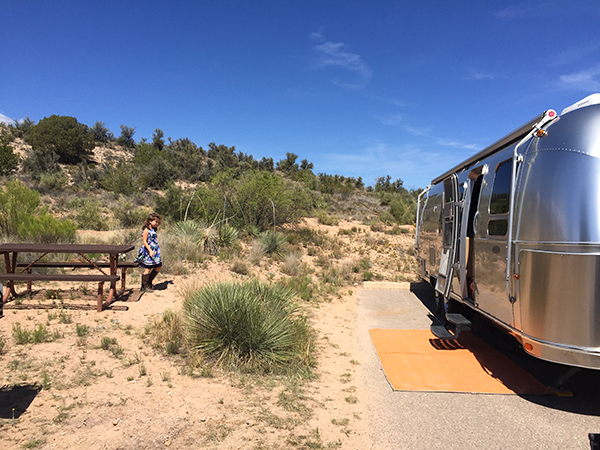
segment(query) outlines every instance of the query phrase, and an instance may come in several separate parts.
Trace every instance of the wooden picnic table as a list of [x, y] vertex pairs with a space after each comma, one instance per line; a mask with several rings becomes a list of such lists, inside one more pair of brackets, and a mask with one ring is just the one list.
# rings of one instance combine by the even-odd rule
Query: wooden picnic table
[[[8, 243], [0, 245], [0, 255], [4, 253], [6, 273], [0, 273], [0, 280], [7, 280], [2, 302], [6, 303], [11, 295], [15, 296], [24, 295], [16, 293], [14, 282], [20, 280], [28, 281], [28, 291], [31, 291], [31, 281], [69, 281], [98, 282], [97, 311], [103, 311], [103, 283], [110, 282], [110, 288], [106, 304], [110, 304], [116, 294], [116, 283], [121, 277], [116, 273], [120, 267], [123, 271], [122, 290], [125, 291], [125, 275], [127, 267], [135, 267], [134, 263], [119, 262], [119, 255], [124, 254], [134, 249], [134, 245], [63, 244], [16, 244]], [[96, 270], [91, 274], [74, 274], [70, 273], [48, 274], [33, 273], [32, 269], [38, 267], [83, 268]], [[47, 254], [78, 254], [84, 261], [71, 262], [41, 261]], [[40, 255], [31, 261], [23, 262], [18, 261], [18, 253], [31, 253]], [[108, 255], [108, 262], [96, 260], [97, 254]], [[23, 268], [19, 271], [15, 271], [19, 267]], [[109, 268], [109, 273], [103, 270]]]

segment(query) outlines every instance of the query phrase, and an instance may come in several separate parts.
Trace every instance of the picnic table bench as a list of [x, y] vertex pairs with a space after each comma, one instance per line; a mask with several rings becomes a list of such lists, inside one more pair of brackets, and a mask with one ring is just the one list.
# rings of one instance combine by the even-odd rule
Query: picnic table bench
[[[115, 297], [124, 292], [126, 280], [126, 269], [138, 266], [131, 262], [119, 261], [119, 255], [133, 250], [134, 246], [130, 245], [34, 244], [0, 244], [0, 254], [4, 254], [5, 258], [6, 273], [0, 273], [0, 280], [7, 280], [2, 302], [6, 303], [11, 295], [18, 296], [31, 291], [31, 281], [65, 281], [98, 282], [97, 311], [102, 311], [104, 304], [109, 305]], [[58, 273], [54, 274], [39, 273], [33, 272], [32, 268], [53, 268], [92, 269], [98, 271], [91, 274]], [[40, 261], [48, 253], [77, 254], [85, 261]], [[41, 254], [31, 262], [18, 261], [18, 253], [30, 253]], [[15, 281], [27, 281], [27, 291], [17, 295], [14, 284]], [[106, 303], [103, 302], [103, 285], [106, 281], [111, 284]], [[110, 261], [95, 261], [92, 255], [107, 254]], [[121, 278], [121, 291], [117, 292], [115, 283]], [[116, 273], [120, 267], [122, 271], [122, 277]], [[22, 268], [20, 272], [15, 272], [18, 267]], [[103, 270], [108, 268], [110, 273]]]

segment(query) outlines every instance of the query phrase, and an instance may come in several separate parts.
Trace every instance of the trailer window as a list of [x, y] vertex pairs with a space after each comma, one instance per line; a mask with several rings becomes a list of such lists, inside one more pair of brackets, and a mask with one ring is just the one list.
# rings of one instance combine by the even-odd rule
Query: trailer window
[[509, 212], [509, 206], [512, 171], [512, 159], [501, 163], [497, 166], [490, 202], [490, 214], [505, 214]]
[[491, 236], [503, 236], [507, 234], [508, 230], [508, 219], [501, 219], [499, 220], [490, 220], [488, 223], [488, 234]]

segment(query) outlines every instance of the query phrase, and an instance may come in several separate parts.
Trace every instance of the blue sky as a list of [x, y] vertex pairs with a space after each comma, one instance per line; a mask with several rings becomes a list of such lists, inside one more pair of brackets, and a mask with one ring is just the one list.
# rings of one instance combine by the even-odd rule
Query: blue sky
[[258, 159], [266, 156], [278, 161], [289, 151], [314, 163], [314, 171], [362, 178], [368, 186], [383, 174], [402, 179], [407, 188], [425, 187], [433, 178], [549, 108], [559, 111], [594, 92], [600, 92], [600, 1], [529, 0], [523, 1], [468, 0], [364, 1], [291, 0], [263, 1], [54, 1], [0, 0], [0, 118], [18, 120], [29, 117], [36, 122], [52, 114], [72, 116], [90, 126], [101, 120], [118, 137], [121, 124], [137, 129], [134, 139], [151, 138], [156, 127], [173, 139], [186, 137], [206, 149], [210, 142], [231, 146]]

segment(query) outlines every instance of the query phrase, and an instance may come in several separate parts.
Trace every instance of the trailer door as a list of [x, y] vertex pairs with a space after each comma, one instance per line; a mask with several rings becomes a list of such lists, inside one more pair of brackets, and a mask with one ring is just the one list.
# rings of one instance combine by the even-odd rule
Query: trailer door
[[442, 250], [436, 286], [436, 291], [447, 298], [450, 292], [456, 259], [456, 253], [458, 237], [458, 210], [459, 206], [458, 191], [458, 180], [456, 174], [452, 174], [450, 177], [444, 180], [444, 195], [442, 213], [442, 235], [443, 237]]

